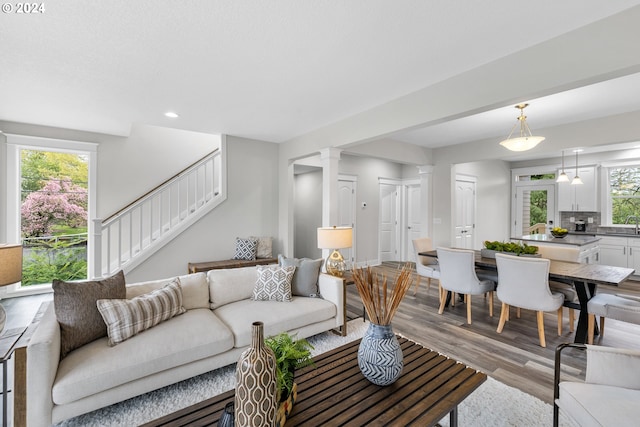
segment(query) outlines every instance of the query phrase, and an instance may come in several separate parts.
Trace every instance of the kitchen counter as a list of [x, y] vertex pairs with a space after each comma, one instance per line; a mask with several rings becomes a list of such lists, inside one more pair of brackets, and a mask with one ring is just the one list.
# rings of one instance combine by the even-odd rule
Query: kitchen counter
[[600, 237], [592, 235], [583, 235], [569, 234], [562, 238], [556, 238], [547, 234], [536, 234], [532, 235], [525, 235], [521, 237], [512, 237], [511, 240], [519, 240], [527, 242], [549, 243], [580, 246], [592, 244], [600, 240]]

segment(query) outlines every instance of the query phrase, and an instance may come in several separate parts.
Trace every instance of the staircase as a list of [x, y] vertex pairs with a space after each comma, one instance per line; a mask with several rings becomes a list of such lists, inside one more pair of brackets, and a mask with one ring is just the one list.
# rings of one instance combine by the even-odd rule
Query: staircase
[[173, 177], [105, 220], [93, 219], [93, 244], [89, 251], [89, 270], [92, 278], [106, 277], [122, 270], [127, 273], [143, 262], [187, 228], [212, 210], [226, 199], [226, 158], [224, 137], [220, 147]]

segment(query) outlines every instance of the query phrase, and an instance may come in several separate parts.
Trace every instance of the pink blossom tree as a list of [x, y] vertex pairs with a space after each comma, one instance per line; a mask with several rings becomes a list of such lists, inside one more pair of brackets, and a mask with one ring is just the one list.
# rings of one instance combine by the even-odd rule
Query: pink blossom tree
[[73, 227], [77, 227], [85, 225], [87, 221], [87, 190], [74, 184], [69, 179], [49, 179], [43, 188], [38, 191], [31, 192], [25, 199], [21, 206], [22, 226], [23, 237], [37, 237], [51, 235], [52, 225], [61, 224]]

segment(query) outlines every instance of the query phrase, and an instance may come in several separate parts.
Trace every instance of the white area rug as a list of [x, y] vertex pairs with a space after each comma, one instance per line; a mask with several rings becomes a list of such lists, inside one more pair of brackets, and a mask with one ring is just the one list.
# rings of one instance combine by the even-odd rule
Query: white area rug
[[[235, 364], [222, 368], [87, 414], [56, 424], [61, 427], [90, 426], [102, 427], [107, 426], [133, 426], [142, 424], [214, 396], [235, 387]], [[553, 407], [530, 395], [488, 377], [488, 380], [459, 405], [459, 425], [476, 427], [523, 426], [531, 427], [552, 425]], [[343, 337], [327, 332], [308, 339], [315, 348], [313, 355], [322, 353], [362, 337], [368, 325], [359, 318], [348, 323], [348, 337]], [[443, 427], [449, 427], [449, 416], [440, 421]], [[564, 422], [561, 417], [561, 426], [570, 426]]]

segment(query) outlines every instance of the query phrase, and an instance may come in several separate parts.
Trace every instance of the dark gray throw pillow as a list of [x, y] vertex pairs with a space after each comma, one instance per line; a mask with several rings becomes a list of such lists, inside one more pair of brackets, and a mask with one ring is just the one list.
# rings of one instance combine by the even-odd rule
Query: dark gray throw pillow
[[125, 274], [121, 271], [110, 277], [97, 281], [69, 282], [54, 279], [52, 285], [54, 293], [54, 310], [61, 329], [61, 358], [65, 357], [70, 352], [90, 342], [107, 335], [107, 327], [97, 307], [97, 299], [126, 299]]
[[323, 262], [322, 258], [315, 260], [307, 258], [295, 259], [297, 258], [285, 258], [281, 253], [278, 257], [279, 265], [283, 267], [293, 266], [296, 267], [292, 281], [292, 295], [308, 297], [320, 297], [320, 294], [318, 286], [318, 279]]

